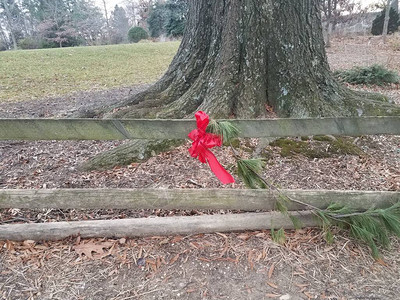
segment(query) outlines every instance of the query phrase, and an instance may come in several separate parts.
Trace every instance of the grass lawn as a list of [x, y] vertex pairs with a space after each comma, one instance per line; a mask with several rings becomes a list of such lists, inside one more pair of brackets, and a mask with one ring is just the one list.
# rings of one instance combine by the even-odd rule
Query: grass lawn
[[168, 42], [164, 43], [151, 43], [67, 48], [11, 51], [0, 52], [0, 102], [13, 101], [19, 101], [43, 98], [49, 96], [57, 96], [79, 91], [98, 89], [108, 89], [114, 87], [150, 83], [159, 78], [166, 70], [179, 46], [179, 42]]

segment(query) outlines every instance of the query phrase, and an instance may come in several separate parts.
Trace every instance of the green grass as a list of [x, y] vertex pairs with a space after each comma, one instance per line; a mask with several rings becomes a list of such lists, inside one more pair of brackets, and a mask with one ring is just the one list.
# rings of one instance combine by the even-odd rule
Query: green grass
[[0, 102], [19, 101], [43, 98], [49, 96], [59, 96], [78, 91], [106, 89], [116, 87], [150, 83], [158, 79], [166, 70], [179, 46], [179, 42], [169, 42], [165, 43], [151, 43], [67, 48], [11, 51], [0, 52]]

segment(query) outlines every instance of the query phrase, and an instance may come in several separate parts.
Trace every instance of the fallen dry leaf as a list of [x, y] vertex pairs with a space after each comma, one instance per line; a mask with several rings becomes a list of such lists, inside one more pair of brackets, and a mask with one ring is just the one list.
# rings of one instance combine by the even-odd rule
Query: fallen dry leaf
[[238, 235], [237, 238], [243, 240], [243, 241], [247, 241], [251, 236], [248, 234], [245, 233]]
[[[83, 244], [83, 243], [72, 247], [79, 256], [82, 256], [83, 254], [87, 257], [91, 259], [100, 259], [104, 257], [105, 253], [103, 249], [109, 248], [114, 244], [111, 242], [104, 242], [97, 244], [96, 244], [92, 242], [88, 242], [90, 243]], [[93, 252], [99, 254], [94, 256], [92, 254]]]

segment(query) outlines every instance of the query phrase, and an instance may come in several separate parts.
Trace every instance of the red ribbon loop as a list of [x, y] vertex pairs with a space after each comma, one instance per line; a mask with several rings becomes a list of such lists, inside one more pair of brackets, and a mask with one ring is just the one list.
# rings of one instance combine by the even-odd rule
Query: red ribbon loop
[[209, 149], [217, 146], [221, 146], [222, 144], [221, 138], [217, 135], [205, 132], [209, 122], [209, 117], [206, 113], [202, 111], [198, 111], [195, 115], [197, 123], [197, 128], [190, 132], [188, 136], [193, 142], [191, 147], [189, 151], [192, 157], [197, 158], [203, 163], [208, 163], [212, 171], [223, 184], [234, 183], [235, 181], [233, 177], [224, 169], [215, 156]]

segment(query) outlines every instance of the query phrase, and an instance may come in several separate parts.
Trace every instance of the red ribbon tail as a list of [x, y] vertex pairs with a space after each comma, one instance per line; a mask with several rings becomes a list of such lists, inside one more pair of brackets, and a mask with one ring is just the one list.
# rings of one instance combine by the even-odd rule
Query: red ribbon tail
[[204, 154], [211, 169], [211, 170], [222, 183], [225, 184], [234, 183], [235, 181], [233, 177], [226, 171], [218, 161], [214, 154], [210, 151], [207, 149]]

